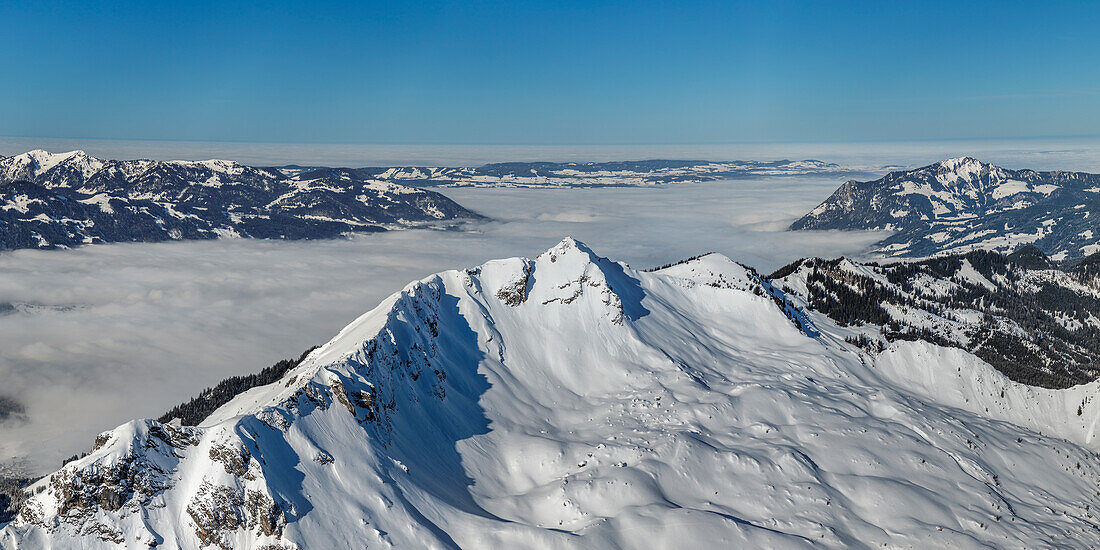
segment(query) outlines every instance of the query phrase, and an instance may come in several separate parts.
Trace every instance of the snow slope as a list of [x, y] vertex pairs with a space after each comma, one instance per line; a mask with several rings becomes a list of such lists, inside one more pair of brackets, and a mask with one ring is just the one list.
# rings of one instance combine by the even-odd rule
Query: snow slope
[[750, 270], [715, 253], [649, 273], [600, 257], [582, 243], [567, 239], [533, 260], [514, 258], [435, 275], [411, 284], [351, 324], [277, 383], [246, 391], [194, 428], [137, 420], [100, 435], [92, 452], [31, 487], [33, 497], [17, 519], [0, 531], [0, 548], [151, 546], [166, 548], [653, 548], [952, 547], [1088, 548], [1100, 545], [1100, 522], [1090, 514], [1100, 478], [1094, 431], [1100, 412], [1093, 402], [1098, 383], [1058, 391], [1015, 385], [971, 354], [922, 342], [896, 342], [875, 358], [844, 342], [847, 331], [820, 314], [793, 309], [781, 292]]

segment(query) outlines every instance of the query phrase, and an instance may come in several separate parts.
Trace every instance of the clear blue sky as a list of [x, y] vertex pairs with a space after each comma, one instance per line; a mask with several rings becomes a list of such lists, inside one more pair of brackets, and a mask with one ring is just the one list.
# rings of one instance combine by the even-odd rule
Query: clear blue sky
[[1094, 135], [1100, 130], [1100, 9], [1089, 2], [713, 2], [396, 2], [280, 1], [223, 3], [195, 0], [177, 2], [53, 1], [0, 3], [0, 136], [341, 143], [612, 144], [879, 140]]

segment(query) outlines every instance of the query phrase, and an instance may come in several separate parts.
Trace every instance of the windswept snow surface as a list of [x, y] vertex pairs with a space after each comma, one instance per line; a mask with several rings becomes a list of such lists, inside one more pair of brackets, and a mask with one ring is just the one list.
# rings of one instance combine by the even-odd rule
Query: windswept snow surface
[[33, 497], [15, 521], [0, 531], [0, 547], [111, 547], [336, 548], [751, 548], [951, 547], [1089, 548], [1100, 545], [1099, 521], [1091, 516], [1100, 476], [1094, 432], [1100, 410], [1093, 401], [1097, 384], [1048, 391], [1012, 383], [969, 353], [920, 342], [896, 342], [875, 358], [843, 342], [848, 332], [817, 313], [806, 313], [751, 270], [716, 254], [646, 273], [598, 256], [582, 243], [567, 239], [533, 260], [515, 258], [438, 274], [411, 284], [351, 324], [278, 383], [244, 392], [197, 427], [177, 427], [139, 419], [100, 436], [92, 453], [32, 486]]

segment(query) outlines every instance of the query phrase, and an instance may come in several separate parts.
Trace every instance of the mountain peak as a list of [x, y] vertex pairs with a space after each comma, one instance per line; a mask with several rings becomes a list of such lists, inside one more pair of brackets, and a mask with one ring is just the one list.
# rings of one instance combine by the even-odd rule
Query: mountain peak
[[592, 249], [582, 242], [577, 240], [571, 236], [567, 236], [540, 256], [564, 256], [580, 254], [588, 256], [591, 260], [599, 258]]
[[970, 156], [963, 156], [959, 157], [951, 157], [939, 162], [940, 165], [946, 167], [953, 168], [964, 165], [983, 164], [980, 160]]
[[37, 166], [35, 173], [45, 172], [51, 168], [74, 157], [86, 157], [85, 151], [77, 150], [61, 153], [52, 153], [48, 151], [40, 149], [35, 149], [14, 157], [18, 163], [26, 165], [33, 164]]
[[984, 163], [974, 157], [966, 156], [961, 157], [949, 158], [939, 162], [935, 165], [939, 170], [953, 173], [965, 178], [971, 175], [976, 175], [988, 170], [995, 168], [992, 165]]
[[846, 183], [837, 189], [832, 196], [791, 225], [791, 229], [857, 229], [894, 231], [892, 235], [879, 243], [877, 252], [892, 256], [928, 256], [938, 253], [979, 248], [1010, 252], [1030, 242], [1053, 260], [1081, 257], [1094, 250], [1097, 238], [1087, 204], [1095, 200], [1096, 189], [1100, 189], [1100, 174], [1007, 169], [967, 156], [946, 159], [912, 170], [892, 172], [878, 180]]
[[557, 244], [538, 256], [535, 260], [536, 265], [545, 265], [545, 269], [549, 269], [551, 264], [555, 264], [554, 271], [558, 272], [564, 276], [568, 273], [580, 270], [586, 270], [591, 263], [600, 266], [615, 263], [599, 255], [584, 243], [571, 237], [566, 237]]
[[625, 272], [623, 265], [597, 254], [585, 244], [570, 237], [566, 238], [536, 258], [527, 275], [534, 275], [527, 295], [536, 303], [566, 305], [578, 300], [604, 310], [615, 324], [621, 325], [624, 318], [633, 319], [644, 315], [644, 308], [640, 306], [640, 297], [636, 281]]

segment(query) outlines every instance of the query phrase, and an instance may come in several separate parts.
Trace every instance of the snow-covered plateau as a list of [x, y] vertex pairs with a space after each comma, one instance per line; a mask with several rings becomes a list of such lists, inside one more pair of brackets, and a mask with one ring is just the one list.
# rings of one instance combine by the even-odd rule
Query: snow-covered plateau
[[[567, 239], [534, 259], [512, 258], [427, 277], [392, 295], [290, 369], [277, 382], [245, 390], [194, 426], [138, 419], [97, 436], [91, 452], [31, 485], [18, 517], [0, 531], [1, 548], [533, 548], [989, 548], [1090, 548], [1100, 546], [1100, 522], [1090, 508], [1100, 495], [1097, 381], [1060, 390], [1017, 384], [962, 347], [945, 347], [918, 339], [888, 339], [879, 350], [849, 342], [875, 334], [868, 325], [840, 323], [810, 307], [806, 263], [795, 264], [774, 282], [720, 255], [711, 254], [646, 272], [599, 256], [582, 243]], [[968, 261], [949, 279], [974, 290], [993, 283]]]

